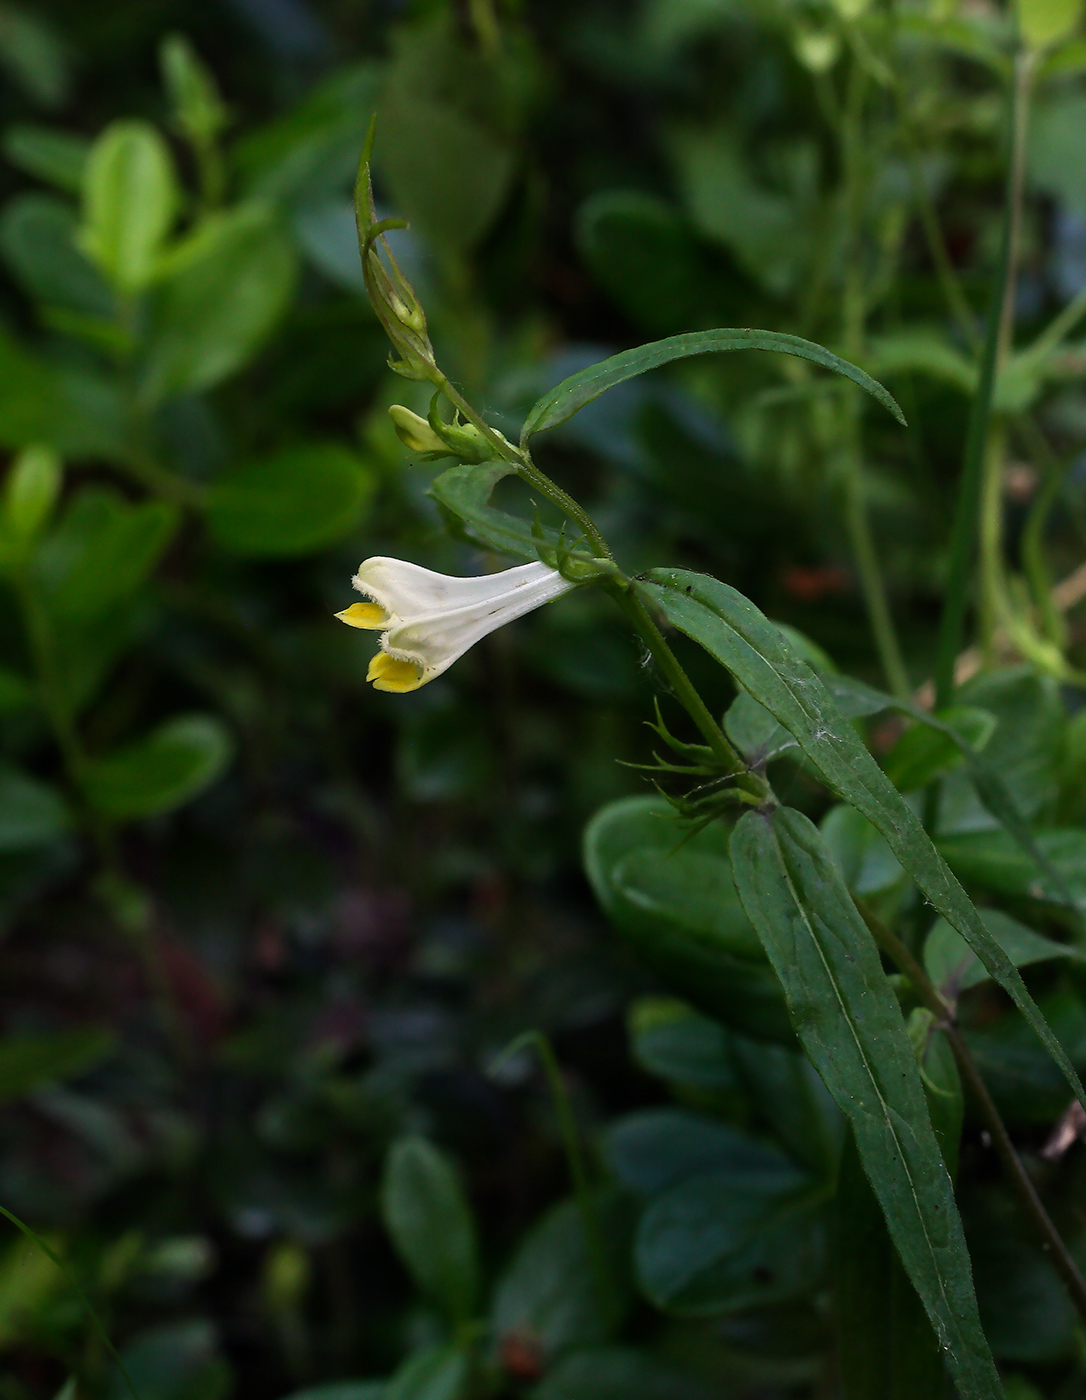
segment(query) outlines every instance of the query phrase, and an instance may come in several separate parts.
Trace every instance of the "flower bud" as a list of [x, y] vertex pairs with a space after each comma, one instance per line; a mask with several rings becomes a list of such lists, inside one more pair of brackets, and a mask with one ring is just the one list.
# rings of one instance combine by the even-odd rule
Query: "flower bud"
[[793, 50], [799, 63], [811, 72], [817, 74], [828, 71], [835, 63], [840, 53], [840, 41], [836, 34], [828, 30], [817, 30], [799, 26], [794, 32], [792, 39]]
[[398, 437], [412, 452], [440, 455], [449, 455], [449, 447], [437, 434], [426, 420], [402, 405], [393, 404], [388, 411]]
[[441, 382], [427, 328], [425, 314], [416, 294], [387, 245], [384, 235], [389, 229], [407, 227], [405, 221], [393, 219], [378, 220], [373, 198], [370, 165], [375, 128], [372, 121], [360, 162], [355, 191], [355, 210], [364, 279], [371, 303], [399, 358], [390, 356], [389, 364], [393, 371], [410, 380]]
[[33, 446], [20, 453], [10, 470], [6, 484], [4, 504], [5, 522], [11, 535], [27, 543], [37, 537], [46, 526], [54, 508], [62, 483], [62, 468], [56, 453], [52, 449], [42, 446]]

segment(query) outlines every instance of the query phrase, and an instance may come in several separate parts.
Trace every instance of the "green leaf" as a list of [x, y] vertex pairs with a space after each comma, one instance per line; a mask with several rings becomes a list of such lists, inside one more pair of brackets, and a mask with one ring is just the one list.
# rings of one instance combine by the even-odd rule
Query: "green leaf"
[[461, 1346], [450, 1345], [430, 1347], [408, 1358], [389, 1379], [381, 1393], [381, 1400], [457, 1400], [466, 1392], [471, 1376], [471, 1357]]
[[794, 289], [811, 261], [818, 181], [818, 150], [809, 137], [790, 140], [781, 152], [782, 179], [776, 186], [764, 183], [765, 165], [760, 161], [757, 175], [744, 156], [732, 130], [722, 125], [679, 126], [669, 142], [685, 204], [701, 233], [723, 245], [735, 260], [771, 294], [778, 297]]
[[56, 108], [64, 102], [69, 93], [69, 57], [65, 45], [53, 27], [31, 9], [4, 4], [0, 26], [0, 62], [32, 101], [45, 108]]
[[87, 765], [83, 780], [85, 794], [96, 809], [109, 816], [120, 819], [140, 818], [167, 812], [191, 800], [223, 774], [232, 757], [233, 745], [228, 732], [218, 719], [207, 715], [188, 715], [169, 720], [142, 739]]
[[91, 142], [75, 133], [34, 123], [15, 123], [5, 130], [0, 144], [6, 158], [19, 169], [48, 183], [69, 194], [79, 194]]
[[[585, 1234], [583, 1216], [576, 1200], [569, 1199], [556, 1205], [527, 1234], [494, 1293], [490, 1328], [500, 1347], [506, 1338], [530, 1338], [539, 1348], [541, 1363], [546, 1367], [561, 1354], [608, 1341], [619, 1320], [614, 1307], [601, 1299]], [[626, 1253], [628, 1233], [626, 1207], [614, 1193], [598, 1193], [595, 1199], [595, 1209], [616, 1266]]]
[[536, 403], [529, 413], [522, 430], [521, 440], [524, 444], [532, 434], [559, 426], [607, 390], [629, 379], [677, 359], [703, 354], [750, 349], [790, 354], [834, 370], [857, 384], [878, 400], [904, 425], [905, 420], [900, 407], [885, 389], [862, 370], [817, 344], [792, 335], [748, 329], [719, 329], [677, 335], [620, 353], [564, 380]]
[[603, 1143], [607, 1162], [621, 1184], [641, 1196], [655, 1196], [686, 1181], [711, 1174], [733, 1174], [745, 1180], [750, 1176], [783, 1174], [793, 1167], [782, 1154], [741, 1130], [682, 1108], [654, 1108], [637, 1111], [609, 1125]]
[[[923, 955], [924, 965], [932, 980], [946, 997], [956, 998], [959, 993], [988, 979], [989, 974], [956, 930], [940, 917], [933, 925], [925, 941]], [[1057, 942], [1041, 935], [999, 910], [985, 909], [980, 913], [987, 929], [1017, 967], [1059, 958], [1067, 958], [1082, 961], [1086, 956], [1074, 946]]]
[[208, 219], [175, 254], [155, 298], [141, 394], [154, 404], [172, 396], [209, 389], [244, 366], [255, 354], [285, 310], [294, 284], [296, 261], [292, 246], [271, 208], [260, 204], [247, 204]]
[[28, 679], [5, 667], [0, 667], [0, 715], [15, 712], [34, 703], [35, 697], [34, 687]]
[[1083, 10], [1082, 0], [1017, 0], [1017, 5], [1020, 35], [1031, 49], [1042, 50], [1069, 37], [1078, 26]]
[[516, 166], [516, 150], [501, 108], [503, 77], [514, 70], [515, 54], [506, 50], [500, 67], [488, 62], [477, 46], [466, 43], [458, 26], [447, 17], [435, 15], [432, 20], [394, 30], [393, 53], [386, 67], [378, 113], [377, 160], [395, 210], [416, 225], [435, 249], [448, 249], [462, 255], [472, 248], [491, 226], [506, 197]]
[[930, 1120], [911, 1043], [872, 939], [815, 827], [802, 815], [784, 807], [768, 818], [754, 811], [743, 816], [733, 832], [732, 847], [739, 893], [778, 973], [803, 1047], [852, 1127], [856, 1145], [901, 1260], [937, 1332], [963, 1400], [990, 1400], [1003, 1394], [978, 1318], [968, 1255], [951, 1184]]
[[103, 1028], [89, 1028], [44, 1035], [5, 1038], [0, 1041], [0, 1102], [10, 1102], [49, 1084], [77, 1077], [97, 1065], [111, 1053], [116, 1043], [113, 1033]]
[[576, 230], [579, 252], [601, 286], [634, 321], [652, 332], [665, 333], [713, 323], [715, 306], [724, 305], [728, 290], [720, 273], [677, 210], [655, 197], [641, 191], [598, 191], [578, 210]]
[[948, 1396], [948, 1376], [932, 1327], [896, 1253], [850, 1133], [842, 1159], [836, 1202], [837, 1210], [836, 1311], [838, 1319], [838, 1349], [843, 1400], [939, 1400]]
[[635, 1241], [635, 1265], [641, 1286], [654, 1305], [684, 1316], [705, 1316], [769, 1305], [806, 1292], [817, 1284], [825, 1264], [825, 1233], [820, 1211], [825, 1192], [812, 1186], [811, 1179], [781, 1156], [774, 1160], [768, 1155], [753, 1171], [738, 1167], [685, 1180], [654, 1199], [643, 1215]]
[[285, 1400], [384, 1400], [388, 1386], [388, 1381], [381, 1379], [331, 1382], [291, 1393]]
[[744, 1084], [752, 1120], [774, 1137], [793, 1159], [809, 1169], [824, 1183], [832, 1183], [837, 1169], [845, 1124], [836, 1105], [808, 1059], [798, 1047], [767, 1044], [737, 1034], [732, 1037], [733, 1058]]
[[11, 537], [21, 545], [30, 544], [48, 524], [63, 482], [63, 469], [57, 454], [49, 448], [34, 445], [21, 452], [11, 466], [5, 483], [4, 498], [4, 523]]
[[[1026, 821], [1057, 794], [1057, 771], [1067, 727], [1063, 706], [1052, 684], [1023, 667], [979, 677], [959, 693], [966, 698], [984, 700], [983, 708], [996, 716], [996, 729], [983, 754], [978, 753], [958, 730], [913, 704], [890, 697], [850, 677], [833, 676], [826, 683], [846, 715], [867, 715], [894, 708], [939, 733], [962, 752], [968, 772], [968, 780], [987, 813], [1004, 827], [1005, 839], [995, 838], [1000, 851], [1010, 859], [1005, 869], [993, 868], [997, 882], [1015, 882], [1016, 891], [1025, 892], [1022, 882], [1039, 872], [1046, 878], [1044, 896], [1075, 910], [1079, 904], [1073, 892], [1074, 870], [1057, 869], [1046, 853], [1050, 833], [1037, 837]], [[940, 832], [947, 828], [947, 807], [952, 806], [954, 777], [945, 785], [940, 806]], [[951, 844], [948, 849], [987, 850], [986, 834]], [[964, 814], [951, 813], [951, 823], [964, 821], [967, 830], [975, 829], [977, 812], [966, 801]], [[947, 856], [951, 868], [962, 878], [973, 879]], [[947, 838], [941, 835], [938, 847], [945, 857]]]
[[16, 851], [51, 843], [67, 832], [72, 826], [71, 816], [63, 799], [56, 789], [9, 766], [0, 766], [0, 851]]
[[724, 830], [715, 824], [694, 836], [664, 797], [624, 798], [600, 810], [586, 828], [583, 845], [584, 866], [597, 899], [616, 928], [669, 987], [703, 1011], [758, 1038], [794, 1040], [780, 988], [737, 897]]
[[707, 1089], [734, 1090], [737, 1086], [728, 1033], [720, 1023], [699, 1014], [684, 1002], [668, 998], [651, 997], [640, 999], [631, 1006], [628, 1015], [629, 1039], [634, 1060], [649, 1073], [678, 1084], [687, 1084]]
[[98, 270], [78, 248], [74, 240], [77, 227], [75, 216], [67, 203], [49, 194], [27, 193], [16, 197], [7, 204], [0, 215], [0, 249], [9, 267], [30, 297], [48, 307], [59, 307], [92, 317], [109, 318], [115, 314], [116, 305], [114, 295]]
[[112, 122], [94, 143], [87, 158], [83, 184], [83, 215], [79, 244], [117, 291], [127, 296], [144, 290], [155, 277], [162, 247], [176, 216], [179, 198], [176, 174], [168, 146], [155, 128], [143, 121], [129, 120]]
[[531, 522], [489, 505], [490, 498], [498, 482], [515, 473], [512, 465], [504, 462], [489, 462], [479, 465], [456, 466], [444, 471], [431, 485], [429, 493], [437, 502], [453, 532], [487, 548], [534, 560], [538, 558], [541, 541], [553, 546], [559, 542], [555, 531], [545, 530], [541, 539], [533, 531]]
[[439, 1307], [453, 1326], [465, 1323], [474, 1315], [480, 1287], [474, 1221], [456, 1174], [444, 1155], [423, 1138], [404, 1138], [393, 1144], [389, 1151], [382, 1190], [383, 1218], [399, 1253], [423, 1293]]
[[985, 831], [938, 838], [939, 850], [960, 880], [996, 894], [1051, 903], [1080, 911], [1086, 910], [1086, 832], [1081, 827], [1040, 831], [1030, 839], [1036, 853], [1007, 831]]
[[35, 573], [51, 611], [74, 625], [104, 615], [118, 603], [136, 592], [146, 581], [179, 525], [179, 512], [173, 505], [155, 500], [129, 505], [114, 489], [88, 487], [75, 496], [58, 523], [43, 542], [35, 561]]
[[633, 1347], [615, 1347], [588, 1348], [564, 1358], [547, 1374], [533, 1392], [533, 1400], [710, 1400], [716, 1392], [715, 1388], [659, 1358]]
[[1010, 995], [1066, 1077], [1078, 1099], [1086, 1099], [1078, 1074], [1040, 1013], [1017, 970], [985, 928], [977, 912], [914, 813], [872, 757], [851, 725], [844, 719], [819, 676], [794, 651], [781, 632], [736, 590], [703, 575], [671, 570], [653, 570], [642, 587], [676, 627], [704, 647], [795, 736], [810, 762], [819, 770], [826, 785], [861, 812], [881, 832], [904, 870], [911, 876], [936, 909], [960, 932], [1000, 986]]
[[752, 766], [760, 766], [790, 749], [797, 747], [795, 739], [779, 725], [775, 718], [746, 692], [741, 690], [725, 714], [724, 725], [726, 734]]
[[885, 840], [873, 825], [856, 809], [846, 804], [837, 804], [826, 813], [820, 825], [822, 835], [850, 890], [856, 895], [874, 895], [886, 893], [903, 879], [903, 871]]
[[271, 558], [296, 556], [320, 550], [356, 530], [375, 491], [375, 478], [364, 462], [347, 449], [335, 444], [314, 443], [284, 449], [270, 458], [248, 464], [213, 483], [207, 498], [208, 524], [217, 541], [232, 552], [246, 556]]
[[181, 34], [170, 34], [164, 39], [160, 48], [160, 64], [164, 86], [169, 96], [176, 125], [199, 151], [206, 150], [229, 124], [230, 115], [222, 100], [213, 77], [187, 39]]
[[[138, 1333], [122, 1350], [121, 1359], [140, 1400], [226, 1400], [232, 1388], [231, 1372], [218, 1350], [214, 1326], [204, 1318], [152, 1327]], [[116, 1373], [106, 1393], [106, 1400], [131, 1400], [132, 1393], [126, 1380]]]
[[[884, 768], [894, 785], [902, 792], [916, 791], [966, 763], [966, 752], [946, 731], [924, 723], [918, 723], [904, 732], [886, 757]], [[959, 705], [937, 713], [932, 717], [955, 732], [965, 744], [976, 750], [982, 750], [996, 728], [997, 720], [990, 712], [974, 706]]]

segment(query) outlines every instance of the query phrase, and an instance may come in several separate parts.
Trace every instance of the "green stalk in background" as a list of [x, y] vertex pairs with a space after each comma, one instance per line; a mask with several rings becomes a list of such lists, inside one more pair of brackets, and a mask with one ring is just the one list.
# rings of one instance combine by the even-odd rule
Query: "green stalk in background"
[[[866, 499], [858, 391], [846, 385], [843, 448], [845, 522], [875, 644], [889, 689], [900, 699], [910, 694], [909, 680], [888, 599], [886, 586], [873, 536]], [[841, 158], [844, 171], [843, 206], [845, 228], [842, 354], [853, 363], [862, 360], [867, 311], [863, 274], [860, 226], [865, 184], [862, 117], [868, 77], [860, 58], [852, 56], [849, 85], [840, 131]]]
[[[980, 512], [985, 476], [984, 470], [992, 419], [992, 405], [999, 354], [1001, 326], [1012, 274], [1012, 240], [1014, 224], [1015, 171], [1013, 161], [1008, 173], [998, 266], [990, 297], [978, 385], [970, 410], [963, 469], [952, 527], [949, 563], [934, 675], [935, 709], [943, 709], [953, 701], [955, 660], [962, 647], [972, 568], [980, 531]], [[1019, 89], [1016, 82], [1011, 94], [1011, 130], [1017, 132]]]

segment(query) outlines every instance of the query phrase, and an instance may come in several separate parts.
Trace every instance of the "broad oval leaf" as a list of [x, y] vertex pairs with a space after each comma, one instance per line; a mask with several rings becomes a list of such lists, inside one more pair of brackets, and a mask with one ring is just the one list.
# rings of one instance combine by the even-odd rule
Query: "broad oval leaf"
[[604, 1137], [604, 1151], [611, 1169], [622, 1184], [639, 1195], [654, 1196], [691, 1179], [711, 1175], [730, 1175], [743, 1180], [753, 1177], [788, 1177], [790, 1184], [795, 1184], [795, 1168], [781, 1153], [732, 1126], [682, 1108], [656, 1108], [637, 1111], [610, 1125]]
[[247, 364], [284, 312], [294, 281], [296, 261], [292, 246], [273, 212], [263, 205], [245, 204], [210, 221], [178, 250], [155, 298], [142, 392], [148, 402], [155, 403], [172, 396], [209, 389]]
[[79, 239], [82, 248], [116, 290], [128, 294], [142, 291], [155, 277], [160, 250], [176, 216], [179, 193], [172, 159], [168, 146], [155, 128], [140, 120], [117, 121], [108, 126], [90, 150], [83, 173], [83, 219]]
[[466, 1390], [471, 1378], [471, 1356], [464, 1348], [456, 1345], [437, 1345], [409, 1357], [390, 1378], [380, 1393], [384, 1400], [459, 1400]]
[[49, 844], [67, 832], [72, 827], [72, 818], [64, 799], [55, 788], [8, 765], [0, 766], [0, 851], [16, 851]]
[[234, 553], [252, 557], [289, 557], [309, 553], [330, 545], [353, 531], [362, 519], [375, 489], [375, 477], [360, 458], [340, 445], [315, 443], [283, 450], [268, 459], [251, 463], [216, 481], [209, 491], [207, 503], [209, 527], [220, 544]]
[[639, 1283], [656, 1306], [687, 1316], [703, 1316], [771, 1304], [803, 1293], [817, 1283], [825, 1264], [825, 1231], [820, 1209], [825, 1194], [812, 1189], [810, 1178], [781, 1157], [776, 1163], [762, 1162], [753, 1172], [735, 1168], [685, 1180], [654, 1200], [643, 1215], [636, 1237], [635, 1258]]
[[673, 336], [622, 352], [568, 378], [544, 395], [531, 409], [522, 430], [521, 441], [525, 443], [532, 434], [559, 426], [606, 391], [627, 380], [677, 359], [704, 354], [748, 349], [790, 354], [833, 370], [851, 380], [879, 401], [903, 426], [906, 420], [897, 402], [884, 387], [861, 369], [813, 342], [788, 334], [744, 328], [729, 328], [694, 332]]
[[1066, 1078], [1078, 1098], [1086, 1107], [1086, 1093], [1066, 1052], [1045, 1021], [1016, 968], [985, 927], [979, 915], [916, 816], [845, 719], [819, 676], [798, 656], [785, 636], [743, 594], [708, 576], [676, 570], [652, 570], [642, 588], [673, 625], [699, 643], [793, 734], [828, 786], [857, 809], [881, 832], [899, 862], [939, 912], [959, 931], [998, 984], [1011, 996]]
[[[553, 1207], [525, 1236], [512, 1262], [498, 1283], [492, 1303], [491, 1330], [499, 1346], [511, 1337], [528, 1342], [544, 1366], [566, 1352], [606, 1342], [616, 1328], [625, 1299], [603, 1298], [593, 1268], [582, 1215], [576, 1200], [568, 1199]], [[614, 1191], [595, 1195], [593, 1205], [612, 1264], [612, 1276], [617, 1274], [628, 1249], [629, 1222], [626, 1203]]]
[[81, 626], [102, 616], [141, 587], [165, 550], [180, 522], [177, 507], [162, 501], [145, 501], [131, 506], [113, 489], [88, 487], [75, 496], [52, 531], [47, 535], [35, 560], [35, 570], [44, 600], [58, 617]]
[[728, 1031], [720, 1022], [700, 1014], [684, 1002], [669, 998], [647, 997], [633, 1003], [628, 1016], [629, 1035], [633, 1057], [648, 1072], [673, 1083], [715, 1090], [735, 1090], [738, 1086]]
[[756, 1037], [794, 1042], [778, 981], [766, 962], [735, 891], [724, 832], [714, 825], [694, 837], [665, 799], [645, 796], [623, 799], [600, 810], [586, 828], [583, 845], [585, 870], [599, 902], [615, 926], [670, 988], [705, 1012]]
[[192, 799], [219, 777], [232, 758], [233, 744], [228, 732], [217, 718], [199, 714], [179, 717], [165, 723], [144, 738], [108, 756], [92, 761], [84, 775], [84, 789], [91, 804], [104, 814], [119, 819], [131, 819], [160, 814], [173, 809]]
[[383, 1217], [399, 1253], [421, 1290], [438, 1306], [453, 1325], [462, 1324], [473, 1316], [478, 1292], [478, 1266], [474, 1224], [467, 1201], [452, 1166], [436, 1147], [421, 1137], [397, 1140], [389, 1150], [382, 1190]]
[[628, 1347], [613, 1346], [584, 1349], [562, 1359], [543, 1379], [533, 1393], [533, 1400], [711, 1400], [717, 1393], [717, 1389], [654, 1355]]
[[851, 1125], [856, 1145], [901, 1260], [934, 1326], [963, 1400], [995, 1400], [1003, 1393], [979, 1320], [968, 1253], [951, 1183], [930, 1120], [912, 1046], [874, 944], [816, 828], [800, 814], [783, 807], [770, 818], [754, 811], [742, 816], [731, 838], [739, 892], [780, 977], [803, 1047]]

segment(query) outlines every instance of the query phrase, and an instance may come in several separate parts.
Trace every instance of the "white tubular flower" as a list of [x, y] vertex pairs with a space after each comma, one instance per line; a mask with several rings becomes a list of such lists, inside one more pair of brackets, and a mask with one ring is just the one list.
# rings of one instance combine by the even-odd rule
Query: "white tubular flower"
[[363, 562], [352, 583], [370, 601], [355, 603], [335, 616], [352, 627], [382, 631], [380, 650], [371, 661], [367, 677], [378, 690], [400, 693], [411, 692], [443, 673], [474, 644], [489, 633], [577, 586], [540, 561], [477, 577], [450, 577], [396, 558], [373, 557]]

